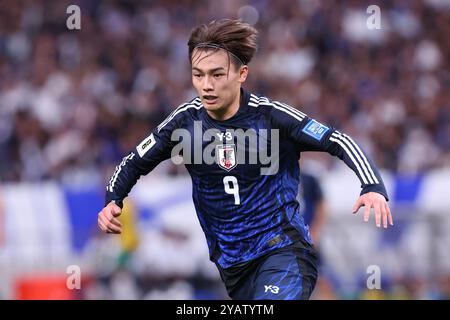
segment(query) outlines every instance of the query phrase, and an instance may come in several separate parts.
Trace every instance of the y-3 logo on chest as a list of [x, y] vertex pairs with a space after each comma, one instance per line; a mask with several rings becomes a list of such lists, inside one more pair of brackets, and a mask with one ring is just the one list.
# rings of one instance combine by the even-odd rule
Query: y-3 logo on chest
[[228, 141], [232, 140], [233, 136], [232, 138], [232, 133], [230, 132], [226, 132], [224, 133], [217, 133], [217, 135], [219, 138], [219, 139], [223, 141], [225, 137], [226, 142], [227, 141]]

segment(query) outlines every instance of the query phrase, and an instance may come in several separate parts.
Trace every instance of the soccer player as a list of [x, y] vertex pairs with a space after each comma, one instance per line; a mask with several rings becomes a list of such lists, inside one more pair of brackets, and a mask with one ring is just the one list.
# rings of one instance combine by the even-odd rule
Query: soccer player
[[188, 43], [189, 57], [192, 68], [192, 82], [199, 96], [178, 107], [133, 150], [123, 160], [117, 167], [107, 186], [105, 206], [98, 216], [99, 228], [108, 233], [121, 233], [121, 225], [117, 218], [121, 212], [122, 202], [140, 177], [149, 173], [162, 161], [180, 154], [192, 179], [193, 199], [199, 221], [206, 236], [211, 260], [216, 264], [231, 299], [308, 299], [313, 291], [317, 277], [316, 258], [309, 231], [299, 213], [299, 205], [296, 199], [299, 181], [299, 154], [304, 151], [324, 151], [340, 158], [355, 172], [362, 184], [362, 191], [353, 209], [355, 214], [361, 206], [365, 206], [364, 220], [368, 221], [371, 208], [374, 209], [377, 227], [393, 224], [387, 201], [388, 197], [378, 170], [351, 137], [311, 118], [295, 108], [246, 91], [242, 88], [249, 71], [248, 65], [256, 50], [257, 30], [242, 21], [225, 19], [201, 25], [192, 30]]

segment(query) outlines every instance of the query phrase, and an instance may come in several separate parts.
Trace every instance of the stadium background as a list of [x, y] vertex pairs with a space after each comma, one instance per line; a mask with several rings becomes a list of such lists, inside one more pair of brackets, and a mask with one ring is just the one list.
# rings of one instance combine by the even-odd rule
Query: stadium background
[[[320, 238], [320, 249], [324, 259], [320, 282], [314, 294], [314, 299], [448, 299], [450, 295], [450, 216], [450, 121], [450, 0], [405, 1], [320, 1], [316, 0], [280, 1], [10, 1], [0, 0], [0, 299], [52, 298], [58, 299], [226, 299], [216, 268], [208, 261], [206, 245], [191, 202], [191, 182], [184, 169], [166, 161], [147, 177], [141, 179], [131, 194], [123, 216], [127, 228], [123, 236], [102, 235], [96, 227], [97, 212], [103, 207], [104, 187], [115, 167], [127, 153], [179, 104], [196, 96], [191, 86], [186, 43], [191, 27], [218, 18], [240, 18], [255, 25], [260, 33], [258, 54], [252, 62], [246, 88], [292, 105], [320, 121], [334, 125], [353, 136], [380, 166], [390, 195], [395, 227], [388, 230], [376, 229], [373, 222], [364, 225], [361, 216], [353, 217], [351, 209], [359, 193], [357, 177], [338, 160], [327, 155], [305, 154], [302, 165], [319, 178], [324, 188], [328, 217]], [[68, 30], [66, 8], [75, 3], [81, 8], [81, 30]], [[366, 27], [368, 5], [381, 7], [381, 30], [371, 30]], [[366, 283], [369, 266], [378, 266], [381, 273], [381, 290], [368, 290]], [[81, 290], [65, 288], [71, 266], [78, 266], [81, 273]]]

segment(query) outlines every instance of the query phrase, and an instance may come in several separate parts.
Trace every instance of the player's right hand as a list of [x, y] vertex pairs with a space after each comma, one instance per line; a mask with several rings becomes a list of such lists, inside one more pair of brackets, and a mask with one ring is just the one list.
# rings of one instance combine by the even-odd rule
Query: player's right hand
[[117, 218], [122, 212], [121, 208], [114, 203], [115, 202], [111, 202], [101, 210], [98, 215], [98, 225], [100, 229], [104, 232], [108, 233], [119, 234], [122, 232], [122, 224]]

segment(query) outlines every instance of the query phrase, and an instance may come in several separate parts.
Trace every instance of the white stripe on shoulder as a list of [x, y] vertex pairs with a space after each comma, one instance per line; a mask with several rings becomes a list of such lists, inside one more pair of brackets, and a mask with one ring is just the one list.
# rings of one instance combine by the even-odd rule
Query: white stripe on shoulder
[[281, 107], [283, 107], [296, 114], [300, 117], [303, 118], [306, 116], [305, 114], [297, 109], [285, 104], [278, 101], [271, 102]]
[[250, 94], [250, 100], [255, 101], [253, 102], [258, 102], [259, 101], [259, 97], [254, 94]]
[[248, 104], [250, 106], [254, 107], [258, 107], [259, 105], [259, 99], [256, 95], [252, 94], [251, 93], [250, 98]]
[[293, 112], [287, 108], [283, 106], [278, 105], [273, 103], [267, 102], [260, 103], [260, 105], [264, 105], [273, 107], [278, 110], [282, 111], [287, 114], [288, 114], [293, 117], [300, 122], [302, 122], [304, 118], [304, 116], [302, 116], [297, 113]]
[[271, 103], [268, 98], [264, 97], [259, 97], [259, 102], [262, 103], [260, 102], [265, 103]]
[[293, 107], [285, 103], [277, 101], [274, 101], [274, 102], [286, 107], [287, 108], [294, 112], [295, 112], [304, 117], [307, 115], [305, 114], [296, 108]]
[[193, 100], [189, 103], [188, 104], [202, 105], [200, 104], [202, 104], [200, 98], [197, 98]]
[[306, 115], [302, 112], [297, 109], [285, 104], [278, 101], [273, 101], [271, 102], [268, 98], [263, 96], [259, 97], [253, 94], [251, 94], [250, 99], [248, 105], [253, 107], [257, 107], [260, 105], [272, 106], [273, 107], [290, 115], [299, 121], [302, 121]]
[[195, 101], [199, 98], [197, 98], [192, 101], [187, 103], [184, 103], [175, 108], [166, 118], [160, 125], [157, 126], [159, 126], [163, 123], [168, 119], [174, 115], [177, 111], [183, 107], [184, 107], [190, 104], [195, 103]]
[[176, 115], [187, 110], [191, 108], [194, 108], [198, 110], [202, 108], [203, 106], [201, 103], [199, 98], [196, 99], [192, 101], [192, 102], [180, 105], [177, 109], [172, 112], [157, 128], [158, 133], [159, 133], [161, 129], [165, 127]]

